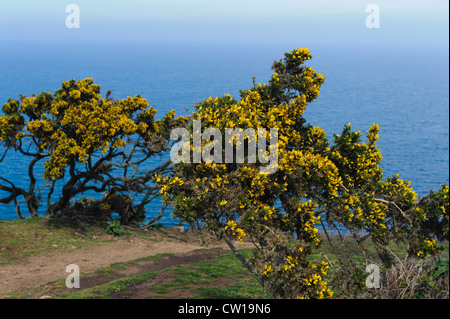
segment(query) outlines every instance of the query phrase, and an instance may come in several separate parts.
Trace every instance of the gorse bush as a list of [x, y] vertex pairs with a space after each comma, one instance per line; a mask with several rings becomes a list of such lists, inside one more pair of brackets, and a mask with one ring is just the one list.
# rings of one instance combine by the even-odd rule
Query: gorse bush
[[[318, 228], [345, 228], [356, 237], [364, 234], [375, 246], [381, 259], [387, 266], [394, 262], [387, 245], [394, 240], [408, 240], [411, 255], [424, 257], [437, 251], [433, 236], [448, 237], [448, 185], [419, 201], [409, 182], [395, 176], [384, 178], [380, 165], [382, 157], [378, 148], [379, 126], [375, 124], [368, 128], [364, 141], [361, 132], [354, 132], [349, 124], [329, 142], [323, 129], [309, 124], [302, 113], [318, 96], [325, 77], [303, 64], [312, 57], [308, 49], [298, 49], [285, 53], [284, 59], [274, 62], [272, 75], [267, 84], [256, 83], [249, 89], [240, 91], [240, 98], [236, 100], [229, 95], [211, 97], [196, 105], [189, 128], [191, 136], [196, 133], [194, 120], [201, 120], [202, 132], [202, 151], [223, 153], [213, 155], [219, 161], [195, 163], [188, 161], [176, 163], [173, 176], [158, 175], [155, 179], [160, 186], [164, 202], [174, 207], [173, 215], [192, 225], [209, 229], [220, 238], [224, 238], [238, 255], [230, 239], [249, 240], [255, 245], [255, 255], [248, 260], [241, 259], [252, 273], [275, 297], [290, 298], [327, 298], [334, 295], [327, 286], [326, 276], [330, 264], [325, 260], [314, 264], [308, 256], [323, 242]], [[250, 145], [250, 137], [246, 135], [244, 141], [237, 139], [222, 142], [222, 147], [211, 147], [211, 137], [204, 132], [210, 127], [216, 128], [225, 136], [227, 128], [277, 129], [278, 139], [277, 144], [268, 143], [272, 135], [267, 129], [265, 139], [258, 136], [258, 149], [267, 150], [265, 154], [258, 154], [258, 161], [227, 162], [225, 151], [230, 141], [235, 151], [243, 144]], [[277, 169], [271, 174], [261, 174], [260, 168], [265, 164], [264, 157], [278, 150]], [[196, 152], [194, 146], [190, 144], [190, 152]], [[249, 150], [245, 155], [247, 159], [252, 155]]]
[[[127, 193], [134, 192], [142, 194], [142, 199], [139, 203], [128, 200], [127, 208], [119, 211], [122, 223], [133, 224], [141, 222], [145, 217], [145, 205], [155, 196], [157, 191], [151, 184], [151, 171], [138, 175], [140, 165], [149, 158], [168, 150], [168, 131], [173, 127], [180, 126], [187, 121], [187, 117], [176, 117], [172, 111], [161, 120], [154, 120], [155, 111], [145, 99], [138, 95], [120, 100], [113, 100], [107, 91], [105, 98], [100, 97], [100, 86], [93, 84], [92, 78], [79, 81], [71, 80], [64, 83], [54, 94], [43, 92], [36, 96], [28, 97], [21, 96], [20, 100], [9, 99], [3, 107], [4, 116], [0, 116], [0, 140], [5, 148], [1, 160], [5, 159], [9, 152], [16, 151], [31, 159], [28, 166], [29, 188], [23, 188], [16, 186], [14, 181], [1, 177], [0, 190], [10, 194], [0, 199], [1, 203], [15, 202], [18, 216], [21, 217], [19, 197], [26, 203], [31, 216], [37, 216], [39, 204], [37, 193], [44, 187], [48, 190], [46, 215], [55, 216], [68, 210], [71, 200], [86, 192], [96, 192], [105, 196], [95, 205], [107, 207], [113, 203], [123, 205]], [[45, 168], [42, 177], [46, 183], [42, 188], [36, 189], [35, 165], [43, 160]], [[54, 201], [53, 197], [57, 183], [61, 184], [61, 192]], [[69, 210], [73, 216], [80, 207], [80, 203]], [[159, 166], [155, 171], [164, 171], [168, 163]]]
[[[146, 205], [157, 196], [162, 196], [163, 204], [173, 206], [173, 216], [195, 227], [205, 228], [220, 238], [224, 238], [238, 258], [275, 298], [329, 298], [333, 296], [326, 280], [330, 265], [327, 260], [311, 261], [311, 253], [324, 242], [319, 230], [346, 229], [361, 243], [368, 238], [387, 268], [395, 262], [387, 246], [393, 241], [407, 241], [410, 255], [420, 258], [437, 253], [436, 240], [448, 239], [448, 188], [447, 184], [419, 200], [410, 183], [396, 175], [384, 178], [380, 165], [382, 157], [377, 145], [379, 126], [374, 123], [365, 134], [353, 131], [350, 123], [329, 142], [324, 130], [307, 122], [304, 112], [319, 95], [326, 78], [304, 63], [313, 58], [307, 48], [291, 50], [272, 65], [273, 73], [266, 84], [254, 83], [249, 89], [241, 90], [238, 100], [229, 95], [209, 98], [195, 105], [191, 116], [177, 117], [172, 110], [160, 120], [154, 120], [155, 110], [139, 95], [120, 100], [100, 97], [100, 87], [90, 79], [66, 82], [53, 94], [43, 92], [37, 96], [9, 100], [3, 107], [4, 116], [0, 116], [0, 141], [4, 145], [3, 161], [9, 152], [15, 151], [30, 158], [29, 171], [30, 184], [28, 189], [17, 187], [13, 181], [0, 177], [0, 189], [8, 194], [0, 203], [15, 202], [20, 217], [19, 198], [26, 202], [32, 216], [36, 216], [39, 203], [33, 169], [37, 162], [44, 161], [48, 209], [46, 215], [53, 216], [62, 214], [83, 216], [83, 211], [107, 220], [113, 212], [120, 214], [120, 224], [139, 224], [144, 218]], [[142, 171], [140, 165], [153, 156], [168, 151], [172, 142], [171, 132], [176, 128], [186, 129], [188, 141], [181, 139], [181, 152], [187, 151], [185, 160], [174, 163], [167, 161], [151, 171]], [[232, 240], [249, 241], [255, 245], [254, 256], [245, 259], [235, 248]], [[226, 136], [229, 128], [244, 134], [229, 140], [211, 139], [211, 131]], [[103, 195], [102, 199], [75, 201], [76, 196], [92, 190]], [[236, 153], [243, 148], [243, 161], [228, 160], [226, 150]], [[199, 149], [201, 154], [213, 155], [213, 161], [195, 161]], [[57, 200], [52, 200], [57, 181], [63, 184]], [[353, 284], [358, 283], [362, 273], [355, 272]], [[201, 137], [197, 144], [189, 142], [198, 133]], [[141, 194], [143, 199], [137, 202], [132, 194]], [[275, 153], [276, 162], [267, 161]], [[251, 137], [252, 128], [259, 133]]]

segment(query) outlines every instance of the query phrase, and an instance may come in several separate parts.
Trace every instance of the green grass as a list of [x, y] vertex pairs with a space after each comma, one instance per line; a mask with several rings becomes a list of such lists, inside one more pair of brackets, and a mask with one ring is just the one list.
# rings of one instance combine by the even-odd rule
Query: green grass
[[258, 283], [249, 285], [247, 282], [238, 281], [234, 283], [227, 286], [221, 287], [198, 287], [197, 290], [198, 294], [197, 298], [202, 299], [251, 299], [255, 298], [257, 299], [261, 298], [268, 297]]
[[6, 264], [11, 262], [15, 259], [27, 256], [39, 254], [43, 252], [55, 250], [66, 250], [73, 247], [77, 248], [95, 244], [100, 241], [94, 239], [95, 233], [93, 230], [88, 228], [84, 229], [71, 228], [65, 225], [61, 225], [54, 222], [50, 224], [46, 218], [32, 218], [24, 220], [0, 221], [0, 264]]
[[127, 289], [131, 286], [148, 280], [156, 276], [158, 272], [146, 272], [146, 273], [121, 279], [111, 281], [105, 284], [98, 286], [81, 290], [75, 293], [64, 296], [61, 298], [78, 299], [110, 299], [112, 294], [120, 292], [121, 295], [133, 293]]
[[[228, 253], [222, 255], [212, 260], [207, 260], [200, 262], [196, 264], [202, 272], [208, 273], [212, 277], [233, 276], [239, 278], [243, 277], [248, 275], [248, 271], [237, 259], [232, 253]], [[252, 253], [250, 250], [242, 250], [241, 254], [246, 258], [250, 257]]]
[[[169, 282], [158, 286], [152, 286], [148, 289], [158, 292], [162, 298], [172, 290], [190, 290], [191, 298], [231, 298], [235, 299], [244, 298], [262, 298], [267, 296], [264, 290], [256, 280], [249, 274], [247, 270], [237, 259], [232, 253], [217, 254], [211, 259], [190, 264], [189, 268], [182, 265], [173, 266], [163, 270], [169, 272], [173, 272], [173, 282]], [[250, 256], [251, 250], [243, 250], [241, 253], [245, 256]], [[230, 282], [225, 285], [218, 285], [217, 281]]]
[[210, 275], [199, 270], [195, 269], [187, 269], [179, 268], [175, 270], [174, 282], [178, 285], [183, 285], [187, 286], [189, 285], [206, 284], [210, 284], [213, 277]]
[[144, 238], [150, 240], [157, 240], [147, 233], [140, 231], [131, 231], [127, 234], [123, 236], [114, 238], [114, 236], [106, 234], [105, 229], [101, 227], [91, 226], [80, 226], [62, 218], [58, 219], [51, 219], [43, 217], [37, 217], [17, 220], [0, 221], [0, 265], [8, 264], [23, 257], [39, 254], [50, 251], [65, 251], [72, 249], [97, 245], [108, 242], [135, 237]]
[[[139, 285], [141, 289], [146, 289], [150, 292], [155, 293], [153, 297], [160, 298], [166, 298], [170, 293], [170, 296], [187, 295], [191, 298], [261, 298], [265, 296], [265, 292], [256, 280], [254, 280], [242, 264], [236, 259], [232, 253], [217, 254], [211, 259], [193, 263], [176, 265], [168, 267], [157, 272], [152, 271], [137, 275], [115, 280], [109, 282], [92, 288], [84, 289], [61, 297], [68, 299], [108, 299], [119, 296], [128, 296], [132, 298], [134, 293], [133, 288]], [[126, 267], [128, 263], [122, 263], [99, 270], [98, 274], [109, 276], [113, 276], [114, 270], [119, 268]], [[163, 276], [170, 279], [158, 285], [153, 285], [152, 280], [159, 276]], [[166, 255], [159, 255], [152, 258], [159, 259]], [[243, 254], [248, 256], [251, 251], [243, 251]], [[223, 281], [228, 284], [222, 285]], [[220, 280], [221, 284], [216, 284]], [[138, 260], [131, 262], [136, 263]]]

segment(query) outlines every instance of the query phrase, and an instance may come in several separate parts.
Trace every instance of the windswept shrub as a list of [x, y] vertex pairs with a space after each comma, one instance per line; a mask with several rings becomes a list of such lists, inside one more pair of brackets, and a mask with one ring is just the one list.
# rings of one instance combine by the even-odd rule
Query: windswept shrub
[[[448, 187], [443, 187], [438, 196], [432, 194], [432, 205], [420, 204], [409, 182], [396, 175], [384, 179], [380, 164], [382, 157], [378, 148], [379, 126], [373, 123], [364, 136], [360, 131], [353, 131], [350, 123], [329, 142], [323, 129], [308, 123], [303, 113], [319, 95], [319, 91], [325, 81], [325, 77], [304, 63], [312, 58], [308, 49], [297, 49], [284, 54], [284, 59], [274, 62], [272, 75], [266, 84], [255, 83], [250, 89], [240, 91], [240, 99], [227, 95], [209, 98], [197, 104], [188, 127], [188, 133], [181, 134], [181, 156], [177, 157], [173, 176], [156, 175], [155, 180], [160, 188], [164, 202], [174, 208], [173, 215], [195, 227], [203, 227], [227, 241], [234, 252], [240, 256], [230, 240], [251, 241], [255, 246], [255, 255], [250, 259], [239, 258], [253, 274], [276, 298], [328, 298], [334, 296], [327, 285], [326, 277], [329, 265], [326, 260], [314, 264], [308, 256], [323, 242], [318, 228], [332, 227], [345, 228], [356, 237], [366, 234], [374, 244], [384, 264], [389, 267], [394, 261], [386, 246], [394, 240], [405, 240], [411, 243], [410, 254], [422, 257], [437, 252], [433, 236], [441, 234], [448, 225], [448, 203], [437, 199], [448, 198]], [[245, 152], [230, 159], [227, 153], [230, 149], [237, 154], [243, 147]], [[225, 138], [231, 131], [242, 133], [230, 139]], [[198, 154], [210, 159], [200, 162]], [[201, 134], [201, 138], [195, 142], [195, 134]], [[252, 135], [252, 129], [258, 132], [258, 136]]]
[[[104, 212], [100, 206], [105, 205], [120, 204], [112, 209], [119, 209], [122, 223], [138, 223], [143, 221], [145, 206], [158, 193], [151, 180], [151, 173], [165, 171], [170, 163], [165, 163], [151, 171], [141, 172], [139, 166], [153, 156], [168, 151], [170, 129], [187, 123], [188, 117], [176, 117], [172, 110], [160, 120], [154, 120], [156, 112], [141, 95], [118, 100], [111, 99], [109, 90], [103, 99], [100, 94], [100, 86], [93, 83], [92, 78], [79, 81], [71, 80], [64, 83], [54, 94], [43, 92], [36, 96], [28, 97], [21, 96], [20, 100], [10, 99], [3, 107], [4, 115], [0, 116], [0, 142], [4, 147], [0, 162], [4, 160], [10, 152], [18, 152], [29, 159], [28, 169], [29, 185], [26, 189], [16, 186], [15, 181], [0, 177], [0, 190], [6, 192], [6, 196], [0, 199], [0, 203], [15, 203], [18, 217], [22, 217], [19, 204], [20, 199], [26, 203], [31, 216], [37, 216], [40, 203], [38, 193], [43, 189], [48, 190], [46, 216], [56, 216], [64, 210], [67, 214], [70, 201], [87, 192], [103, 194], [106, 198], [95, 204], [101, 209], [95, 210], [91, 205], [88, 210], [102, 219]], [[142, 194], [140, 202], [129, 201], [127, 210], [117, 201], [120, 197], [130, 193]], [[37, 188], [37, 179], [34, 172], [36, 165], [43, 161], [45, 169], [42, 177], [46, 183], [43, 187]]]

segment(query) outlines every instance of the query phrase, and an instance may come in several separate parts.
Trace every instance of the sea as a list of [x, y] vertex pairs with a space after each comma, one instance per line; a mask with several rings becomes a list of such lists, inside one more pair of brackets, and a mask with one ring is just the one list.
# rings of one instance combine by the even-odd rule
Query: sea
[[[378, 144], [383, 157], [381, 165], [385, 177], [397, 174], [402, 178], [409, 181], [420, 198], [449, 180], [449, 53], [446, 47], [418, 49], [413, 46], [406, 47], [391, 45], [379, 47], [359, 45], [340, 47], [335, 45], [319, 44], [309, 46], [313, 59], [305, 63], [326, 77], [319, 98], [309, 105], [304, 116], [309, 123], [323, 128], [331, 140], [333, 133], [339, 134], [346, 124], [351, 123], [353, 129], [365, 133], [374, 122], [380, 125], [380, 137]], [[8, 98], [18, 99], [19, 94], [30, 96], [44, 91], [52, 93], [60, 87], [62, 82], [72, 79], [93, 78], [95, 83], [101, 85], [103, 96], [107, 90], [112, 90], [111, 98], [120, 99], [139, 94], [148, 100], [150, 105], [159, 110], [155, 118], [161, 118], [166, 112], [173, 110], [182, 115], [189, 114], [194, 104], [212, 96], [220, 96], [228, 93], [238, 99], [240, 89], [251, 88], [254, 76], [256, 82], [267, 83], [272, 73], [271, 66], [273, 61], [283, 58], [283, 53], [303, 46], [301, 42], [290, 45], [210, 43], [128, 43], [124, 45], [93, 42], [83, 46], [67, 43], [63, 45], [49, 41], [36, 43], [16, 43], [0, 50], [0, 106], [7, 102]], [[25, 187], [28, 181], [27, 168], [27, 158], [10, 151], [4, 161], [0, 163], [0, 175], [13, 181], [19, 186]], [[0, 219], [17, 219], [14, 204], [0, 204]], [[159, 213], [162, 205], [161, 200], [156, 199], [146, 207], [148, 221]], [[178, 220], [172, 218], [170, 207], [165, 213], [161, 222], [165, 227], [179, 224]], [[148, 164], [152, 166], [162, 162], [166, 157], [154, 157]], [[36, 176], [40, 176], [43, 170], [43, 165], [36, 168]], [[40, 214], [45, 213], [45, 200], [40, 208]], [[24, 205], [21, 213], [27, 217], [27, 211]], [[0, 198], [6, 194], [0, 192]]]

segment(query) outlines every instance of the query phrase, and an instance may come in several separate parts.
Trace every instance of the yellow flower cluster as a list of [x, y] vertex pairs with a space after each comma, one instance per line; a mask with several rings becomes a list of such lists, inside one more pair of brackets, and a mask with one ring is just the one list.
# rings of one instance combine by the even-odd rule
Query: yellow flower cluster
[[185, 182], [177, 176], [175, 176], [172, 178], [166, 176], [160, 177], [160, 176], [155, 179], [157, 183], [162, 185], [160, 189], [160, 193], [163, 195], [171, 191], [172, 187], [178, 186], [182, 186]]
[[308, 60], [309, 60], [313, 57], [312, 56], [307, 48], [299, 48], [295, 50], [290, 50], [290, 55], [294, 60], [298, 60], [302, 62]]
[[436, 243], [434, 239], [430, 240], [429, 239], [425, 239], [424, 241], [426, 245], [430, 248], [434, 247]]
[[376, 142], [379, 138], [379, 125], [375, 123], [373, 123], [373, 125], [369, 128], [367, 136], [367, 142], [369, 146], [373, 148], [374, 147], [376, 146]]
[[327, 283], [324, 279], [324, 277], [327, 273], [328, 263], [323, 260], [319, 267], [314, 264], [311, 265], [311, 269], [318, 270], [319, 273], [313, 272], [308, 278], [304, 278], [303, 281], [305, 285], [311, 287], [313, 292], [312, 296], [319, 299], [330, 298], [333, 296], [333, 292], [327, 287]]
[[268, 274], [273, 271], [273, 269], [271, 265], [264, 265], [264, 270], [262, 274], [262, 275], [266, 276], [270, 275]]
[[5, 140], [10, 137], [10, 135], [14, 130], [15, 125], [13, 120], [11, 120], [11, 117], [5, 116], [0, 116], [0, 141]]
[[343, 214], [348, 222], [362, 220], [363, 215], [363, 211], [360, 206], [361, 202], [359, 197], [354, 195], [342, 194], [341, 197], [342, 202], [343, 200], [344, 209]]
[[446, 206], [447, 206], [447, 210], [444, 205], [439, 206], [439, 218], [442, 217], [447, 216], [448, 219], [448, 215], [449, 197], [449, 186], [445, 184], [444, 184], [442, 185], [441, 186], [443, 195], [443, 200]]
[[381, 229], [387, 229], [385, 217], [386, 217], [387, 207], [384, 203], [372, 202], [369, 205], [370, 209], [368, 213], [365, 217], [368, 224], [372, 225]]
[[259, 172], [259, 169], [255, 167], [244, 166], [240, 168], [239, 173], [239, 174], [241, 181], [250, 180], [251, 180], [258, 176]]
[[224, 206], [228, 203], [227, 202], [226, 200], [222, 200], [219, 204], [220, 206]]
[[286, 259], [286, 264], [284, 266], [284, 270], [287, 271], [291, 269], [296, 266], [298, 266], [298, 257], [293, 258], [292, 256], [288, 256]]
[[400, 201], [405, 205], [411, 205], [415, 203], [417, 199], [417, 194], [411, 186], [411, 182], [400, 179], [398, 174], [388, 178], [382, 185], [382, 189], [386, 194], [388, 196], [395, 199], [399, 198], [403, 199]]
[[24, 118], [19, 113], [19, 101], [10, 98], [6, 104], [4, 104], [2, 109], [5, 115], [0, 116], [0, 141], [7, 141], [5, 142], [11, 141], [13, 135], [16, 139], [22, 137], [17, 135], [21, 132], [25, 122]]
[[[48, 161], [44, 163], [45, 169], [44, 177], [50, 177], [54, 179], [60, 179], [63, 175], [64, 169], [69, 163], [71, 159], [76, 159], [83, 163], [87, 163], [88, 157], [87, 150], [82, 148], [77, 144], [76, 140], [72, 138], [68, 138], [65, 132], [58, 130], [51, 135], [51, 140], [55, 141], [56, 145], [52, 147], [53, 149], [52, 155]], [[47, 142], [43, 144], [47, 147]]]
[[20, 107], [19, 102], [19, 101], [9, 98], [7, 103], [3, 105], [2, 109], [3, 111], [6, 115], [10, 115], [18, 112]]
[[230, 95], [226, 95], [219, 98], [215, 98], [211, 97], [201, 103], [198, 109], [198, 112], [194, 114], [194, 120], [202, 120], [202, 124], [206, 127], [214, 127], [220, 130], [227, 128], [233, 128], [238, 127], [244, 129], [248, 127], [257, 128], [262, 127], [259, 123], [259, 117], [264, 115], [261, 109], [258, 110], [261, 104], [261, 95], [255, 91], [249, 93], [246, 97], [242, 99], [237, 103]]
[[338, 196], [338, 191], [339, 185], [342, 180], [339, 174], [338, 169], [334, 163], [325, 156], [321, 155], [294, 149], [283, 153], [282, 154], [279, 160], [279, 170], [290, 173], [296, 170], [302, 170], [305, 172], [304, 179], [309, 180], [313, 179], [316, 181], [320, 179], [319, 185], [329, 193], [330, 200]]
[[347, 222], [359, 228], [364, 227], [369, 230], [378, 232], [380, 234], [387, 230], [387, 222], [388, 206], [384, 203], [375, 201], [373, 192], [372, 193], [364, 194], [359, 197], [354, 195], [344, 194], [341, 196], [340, 201], [343, 206], [341, 213], [341, 217]]
[[419, 257], [424, 258], [428, 257], [430, 254], [430, 253], [435, 251], [436, 249], [436, 243], [435, 239], [429, 239], [425, 238], [424, 240], [423, 238], [423, 246], [422, 250], [419, 250], [416, 255]]
[[234, 221], [228, 221], [227, 224], [224, 229], [226, 230], [230, 229], [233, 235], [235, 236], [242, 242], [244, 241], [246, 234], [242, 228], [237, 227], [237, 223]]
[[319, 232], [316, 224], [320, 223], [321, 216], [317, 215], [315, 210], [319, 205], [314, 203], [310, 200], [306, 202], [298, 202], [298, 215], [300, 219], [303, 228], [302, 230], [305, 234], [303, 237], [314, 243], [317, 246], [320, 242]]

